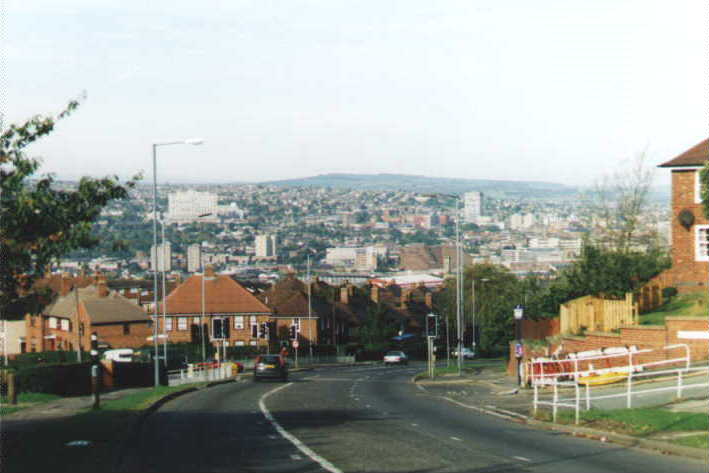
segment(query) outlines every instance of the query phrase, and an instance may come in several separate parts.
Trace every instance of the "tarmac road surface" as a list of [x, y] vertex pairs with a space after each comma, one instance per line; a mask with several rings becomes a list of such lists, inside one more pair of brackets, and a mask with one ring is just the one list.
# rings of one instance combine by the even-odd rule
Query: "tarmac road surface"
[[365, 472], [580, 472], [707, 472], [704, 462], [575, 437], [509, 421], [474, 411], [448, 402], [409, 381], [412, 375], [423, 370], [423, 364], [407, 367], [385, 367], [378, 365], [330, 368], [292, 374], [290, 383], [241, 381], [191, 393], [169, 402], [147, 418], [139, 432], [127, 443], [116, 470], [123, 471]]

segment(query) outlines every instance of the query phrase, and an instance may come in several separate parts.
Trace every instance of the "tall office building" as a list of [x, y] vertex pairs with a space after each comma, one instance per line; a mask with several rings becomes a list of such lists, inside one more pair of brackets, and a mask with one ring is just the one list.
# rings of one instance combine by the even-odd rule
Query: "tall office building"
[[[169, 223], [176, 223], [180, 224], [189, 223], [197, 221], [211, 223], [217, 223], [219, 210], [217, 194], [206, 192], [200, 192], [192, 190], [175, 192], [169, 194], [168, 199], [168, 214], [167, 219]], [[206, 215], [203, 217], [198, 217], [201, 215]]]
[[187, 252], [187, 268], [188, 272], [193, 273], [201, 271], [201, 246], [198, 244], [193, 244], [188, 247]]
[[475, 223], [479, 217], [483, 215], [482, 211], [483, 199], [483, 192], [472, 191], [474, 192], [468, 192], [464, 194], [464, 199], [463, 220], [467, 223]]
[[276, 235], [262, 234], [264, 235], [257, 235], [255, 239], [255, 256], [258, 258], [271, 258], [276, 257], [277, 248], [277, 244]]

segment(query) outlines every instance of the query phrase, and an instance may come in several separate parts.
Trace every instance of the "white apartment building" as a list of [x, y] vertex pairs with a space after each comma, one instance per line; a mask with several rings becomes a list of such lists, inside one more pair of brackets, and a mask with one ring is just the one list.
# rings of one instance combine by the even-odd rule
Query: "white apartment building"
[[266, 234], [261, 235], [257, 235], [255, 239], [255, 258], [272, 258], [276, 257], [277, 248], [277, 244], [276, 235]]
[[198, 244], [193, 244], [188, 247], [187, 252], [187, 268], [188, 272], [193, 273], [201, 271], [201, 246]]
[[477, 223], [478, 219], [482, 216], [483, 196], [483, 192], [474, 191], [472, 192], [468, 192], [464, 194], [464, 199], [463, 220], [467, 223]]
[[171, 271], [171, 266], [172, 254], [170, 241], [156, 245], [151, 245], [151, 256], [150, 265], [152, 271], [165, 272]]
[[532, 226], [536, 223], [536, 219], [535, 215], [531, 214], [514, 214], [509, 217], [509, 224], [511, 229], [514, 230], [526, 229]]
[[[191, 190], [170, 193], [168, 197], [168, 214], [167, 219], [168, 223], [175, 223], [182, 224], [196, 222], [217, 223], [219, 210], [217, 194], [206, 192], [200, 192]], [[205, 214], [212, 214], [202, 217], [198, 217]]]

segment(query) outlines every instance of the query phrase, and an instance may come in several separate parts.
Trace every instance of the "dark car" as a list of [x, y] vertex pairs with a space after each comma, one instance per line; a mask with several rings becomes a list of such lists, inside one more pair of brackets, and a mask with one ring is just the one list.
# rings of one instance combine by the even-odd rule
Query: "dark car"
[[257, 357], [254, 367], [254, 381], [258, 381], [262, 379], [279, 379], [286, 382], [288, 378], [288, 367], [285, 358], [277, 354], [272, 355], [261, 355]]

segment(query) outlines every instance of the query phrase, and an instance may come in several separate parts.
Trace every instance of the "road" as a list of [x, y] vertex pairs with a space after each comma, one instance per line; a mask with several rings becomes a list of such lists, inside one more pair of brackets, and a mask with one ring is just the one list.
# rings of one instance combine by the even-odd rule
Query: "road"
[[331, 368], [293, 374], [291, 383], [261, 382], [237, 382], [195, 392], [173, 400], [148, 417], [141, 430], [126, 447], [117, 471], [373, 472], [615, 472], [619, 471], [666, 472], [706, 472], [706, 465], [700, 461], [658, 454], [542, 430], [480, 413], [452, 403], [409, 382], [412, 375], [422, 370], [422, 366], [386, 368], [379, 365], [345, 368]]

